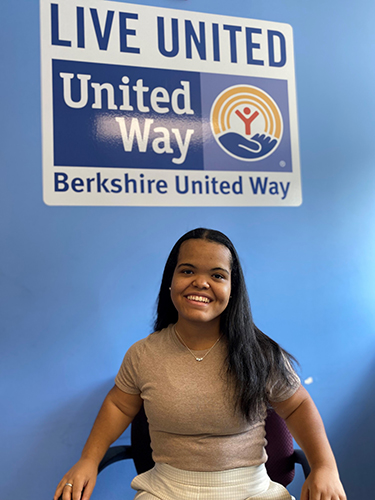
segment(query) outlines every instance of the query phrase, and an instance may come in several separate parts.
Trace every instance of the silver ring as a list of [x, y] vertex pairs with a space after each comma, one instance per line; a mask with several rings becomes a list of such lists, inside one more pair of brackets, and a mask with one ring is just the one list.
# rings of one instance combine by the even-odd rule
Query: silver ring
[[65, 484], [65, 486], [73, 487], [73, 484], [72, 484], [68, 482], [68, 483]]

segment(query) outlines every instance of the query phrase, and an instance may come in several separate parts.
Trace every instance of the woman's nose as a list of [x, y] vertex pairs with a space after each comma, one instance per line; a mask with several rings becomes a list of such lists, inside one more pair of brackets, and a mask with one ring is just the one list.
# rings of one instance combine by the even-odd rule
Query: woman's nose
[[205, 276], [196, 276], [194, 280], [193, 285], [197, 287], [198, 288], [209, 288], [210, 286], [208, 280]]

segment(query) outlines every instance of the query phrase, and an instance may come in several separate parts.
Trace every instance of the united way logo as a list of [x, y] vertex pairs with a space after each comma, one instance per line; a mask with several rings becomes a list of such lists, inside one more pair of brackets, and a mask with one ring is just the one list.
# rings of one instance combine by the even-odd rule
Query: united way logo
[[280, 143], [283, 132], [283, 122], [281, 113], [275, 101], [264, 91], [256, 87], [248, 85], [236, 85], [228, 88], [219, 94], [212, 106], [210, 119], [213, 134], [218, 144], [226, 153], [235, 158], [244, 161], [255, 161], [265, 158], [273, 153]]

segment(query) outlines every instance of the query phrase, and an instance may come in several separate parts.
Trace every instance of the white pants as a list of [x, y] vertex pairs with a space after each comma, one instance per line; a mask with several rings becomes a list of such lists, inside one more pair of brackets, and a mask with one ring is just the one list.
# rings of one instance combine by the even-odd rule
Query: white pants
[[270, 480], [264, 465], [213, 472], [199, 472], [180, 470], [165, 464], [156, 464], [154, 468], [134, 478], [130, 486], [138, 492], [134, 500], [248, 500], [289, 500], [294, 499], [283, 486]]

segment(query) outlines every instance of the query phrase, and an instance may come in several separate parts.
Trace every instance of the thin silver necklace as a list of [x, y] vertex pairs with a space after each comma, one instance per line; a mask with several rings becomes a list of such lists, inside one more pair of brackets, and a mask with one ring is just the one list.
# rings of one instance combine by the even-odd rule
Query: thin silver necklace
[[201, 362], [207, 356], [220, 340], [222, 337], [222, 335], [218, 338], [214, 344], [210, 347], [204, 355], [203, 357], [196, 357], [196, 356], [192, 351], [186, 344], [178, 333], [176, 327], [174, 327], [175, 332], [177, 336], [180, 341], [191, 354], [195, 359], [196, 361]]

